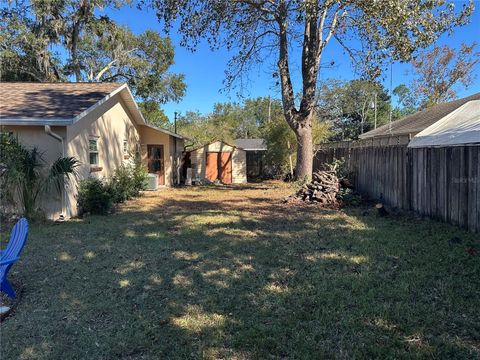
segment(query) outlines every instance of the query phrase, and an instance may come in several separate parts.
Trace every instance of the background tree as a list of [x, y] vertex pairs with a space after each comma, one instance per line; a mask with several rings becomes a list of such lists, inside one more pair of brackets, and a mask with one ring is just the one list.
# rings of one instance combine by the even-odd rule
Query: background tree
[[57, 54], [53, 53], [50, 48], [50, 45], [59, 43], [60, 39], [58, 35], [58, 25], [54, 17], [46, 11], [44, 15], [36, 18], [31, 16], [29, 9], [21, 2], [19, 2], [13, 7], [6, 5], [0, 8], [0, 81], [58, 81], [62, 79], [60, 59]]
[[82, 81], [126, 81], [137, 97], [145, 101], [155, 101], [161, 103], [169, 101], [177, 101], [184, 95], [186, 87], [183, 74], [172, 74], [167, 71], [174, 62], [174, 49], [169, 38], [163, 38], [156, 31], [148, 30], [138, 35], [134, 34], [130, 29], [118, 25], [109, 19], [103, 18], [87, 25], [86, 30], [80, 37], [76, 57], [79, 64], [77, 78]]
[[428, 107], [442, 102], [446, 102], [457, 98], [456, 88], [460, 87], [467, 88], [473, 82], [474, 78], [473, 70], [480, 60], [480, 52], [475, 52], [476, 42], [470, 45], [462, 44], [458, 51], [446, 45], [442, 46], [436, 46], [432, 49], [427, 51], [422, 51], [419, 56], [412, 61], [415, 77], [412, 85], [416, 95], [421, 98], [421, 107]]
[[393, 91], [393, 95], [397, 96], [398, 102], [398, 106], [394, 110], [394, 118], [398, 119], [416, 112], [420, 106], [420, 102], [419, 99], [411, 89], [405, 84], [401, 84], [396, 87]]
[[173, 124], [169, 120], [157, 101], [151, 100], [141, 102], [137, 102], [142, 114], [147, 122], [148, 123], [155, 126], [169, 130], [173, 130]]
[[[338, 81], [340, 80], [328, 79], [319, 85], [317, 107], [318, 117], [329, 123], [331, 127], [331, 133], [330, 140], [336, 141], [357, 139], [359, 135], [372, 129], [376, 126], [381, 126], [389, 121], [390, 109], [390, 97], [381, 83], [364, 80]], [[375, 118], [375, 105], [376, 107], [376, 121]]]
[[[215, 49], [221, 47], [238, 50], [231, 60], [226, 79], [228, 86], [253, 64], [265, 61], [267, 52], [277, 55], [277, 65], [285, 119], [295, 133], [297, 141], [297, 177], [302, 178], [311, 177], [313, 157], [312, 123], [316, 106], [317, 77], [322, 68], [320, 62], [324, 49], [333, 38], [345, 49], [355, 63], [368, 65], [365, 72], [372, 76], [378, 76], [384, 59], [401, 60], [410, 60], [417, 49], [426, 47], [437, 39], [439, 35], [457, 25], [465, 24], [473, 9], [473, 2], [465, 6], [459, 11], [455, 11], [455, 6], [442, 0], [423, 1], [419, 0], [400, 1], [394, 0], [373, 1], [361, 0], [346, 1], [326, 0], [236, 0], [228, 1], [206, 0], [154, 0], [158, 18], [164, 22], [167, 29], [178, 19], [179, 30], [183, 35], [183, 44], [193, 49], [203, 37]], [[292, 78], [290, 55], [293, 48], [301, 48], [300, 64], [301, 82], [300, 98], [296, 101]]]
[[[107, 16], [98, 16], [98, 10], [123, 6], [127, 1], [115, 0], [78, 1], [72, 0], [34, 0], [28, 1], [9, 2], [1, 8], [0, 31], [0, 51], [1, 81], [58, 81], [72, 79], [76, 81], [124, 81], [128, 83], [136, 97], [143, 101], [155, 101], [162, 103], [169, 101], [177, 101], [184, 95], [186, 87], [183, 74], [170, 74], [169, 70], [174, 60], [174, 49], [169, 38], [163, 37], [152, 29], [135, 35], [129, 28], [119, 25]], [[68, 57], [57, 55], [52, 49], [68, 54]]]

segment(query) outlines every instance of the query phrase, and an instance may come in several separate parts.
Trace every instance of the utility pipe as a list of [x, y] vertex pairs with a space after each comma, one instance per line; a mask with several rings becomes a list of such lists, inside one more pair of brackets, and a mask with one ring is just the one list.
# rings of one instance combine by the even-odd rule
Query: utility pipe
[[[63, 137], [56, 133], [52, 131], [50, 125], [45, 125], [44, 130], [45, 128], [45, 133], [46, 133], [54, 138], [59, 141], [60, 141], [62, 149], [62, 157], [65, 157], [65, 150], [64, 141]], [[61, 208], [62, 206], [62, 216], [63, 214], [67, 215], [66, 212], [67, 192], [66, 186], [67, 186], [65, 179], [64, 180], [64, 185]]]

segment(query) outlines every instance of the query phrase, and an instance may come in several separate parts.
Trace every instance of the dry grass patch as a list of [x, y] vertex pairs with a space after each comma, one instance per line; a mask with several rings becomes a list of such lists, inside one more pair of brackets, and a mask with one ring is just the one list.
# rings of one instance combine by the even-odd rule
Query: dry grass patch
[[470, 254], [467, 249], [480, 247], [478, 236], [444, 224], [412, 219], [377, 218], [372, 210], [364, 217], [365, 209], [326, 210], [311, 206], [290, 206], [282, 203], [282, 199], [294, 191], [287, 185], [275, 182], [245, 186], [163, 189], [127, 203], [115, 214], [105, 217], [91, 217], [58, 225], [33, 225], [22, 259], [12, 270], [11, 278], [23, 287], [23, 298], [14, 315], [1, 324], [0, 359], [221, 359], [396, 358], [480, 358], [480, 271], [479, 256]]

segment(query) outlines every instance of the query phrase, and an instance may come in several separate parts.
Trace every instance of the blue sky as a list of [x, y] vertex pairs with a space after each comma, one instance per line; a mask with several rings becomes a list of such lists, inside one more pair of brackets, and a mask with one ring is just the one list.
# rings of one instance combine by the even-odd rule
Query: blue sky
[[[180, 35], [173, 30], [170, 35], [175, 46], [175, 62], [170, 71], [185, 74], [187, 86], [186, 96], [178, 103], [168, 103], [162, 106], [169, 119], [173, 119], [174, 112], [198, 111], [205, 114], [212, 111], [214, 104], [218, 102], [235, 101], [241, 100], [237, 95], [239, 89], [233, 89], [229, 91], [221, 91], [223, 87], [224, 71], [232, 54], [225, 50], [211, 51], [205, 42], [201, 43], [195, 52], [191, 52], [180, 46]], [[275, 84], [272, 74], [276, 59], [266, 59], [264, 64], [253, 69], [248, 74], [249, 80], [241, 95], [245, 97], [270, 96], [274, 98], [280, 98], [279, 88]], [[107, 14], [120, 23], [129, 26], [134, 32], [138, 33], [148, 29], [153, 29], [163, 34], [163, 30], [153, 11], [140, 11], [135, 8], [125, 7], [119, 10], [110, 10]], [[329, 42], [322, 58], [322, 62], [329, 62], [335, 59], [335, 67], [322, 71], [320, 79], [333, 78], [348, 80], [356, 77], [348, 58], [335, 42]], [[454, 47], [459, 47], [462, 42], [471, 43], [475, 41], [480, 42], [480, 1], [475, 1], [476, 7], [469, 25], [456, 29], [452, 35], [443, 35], [439, 40], [438, 44], [447, 44]], [[411, 78], [410, 66], [406, 64], [394, 63], [393, 67], [392, 88], [399, 84], [409, 82]], [[475, 70], [476, 79], [473, 85], [467, 90], [457, 92], [460, 97], [480, 91], [480, 65]], [[388, 90], [390, 86], [390, 76], [389, 72], [385, 74], [383, 82]], [[297, 92], [300, 79], [297, 73], [293, 80]], [[462, 2], [458, 1], [458, 6], [462, 6]]]

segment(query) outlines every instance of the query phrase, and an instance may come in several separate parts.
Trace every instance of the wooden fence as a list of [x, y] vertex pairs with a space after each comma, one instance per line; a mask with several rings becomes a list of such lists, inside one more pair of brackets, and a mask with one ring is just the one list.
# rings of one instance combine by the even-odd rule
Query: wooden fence
[[336, 159], [344, 158], [349, 170], [353, 172], [355, 188], [361, 193], [365, 194], [374, 199], [380, 199], [386, 204], [403, 209], [415, 211], [419, 214], [454, 224], [468, 229], [475, 232], [480, 232], [480, 146], [462, 146], [435, 148], [409, 148], [405, 145], [381, 146], [358, 146], [353, 143], [343, 144], [342, 148], [337, 145], [323, 146], [317, 151], [314, 161], [314, 170], [319, 169], [325, 163], [329, 163]]

